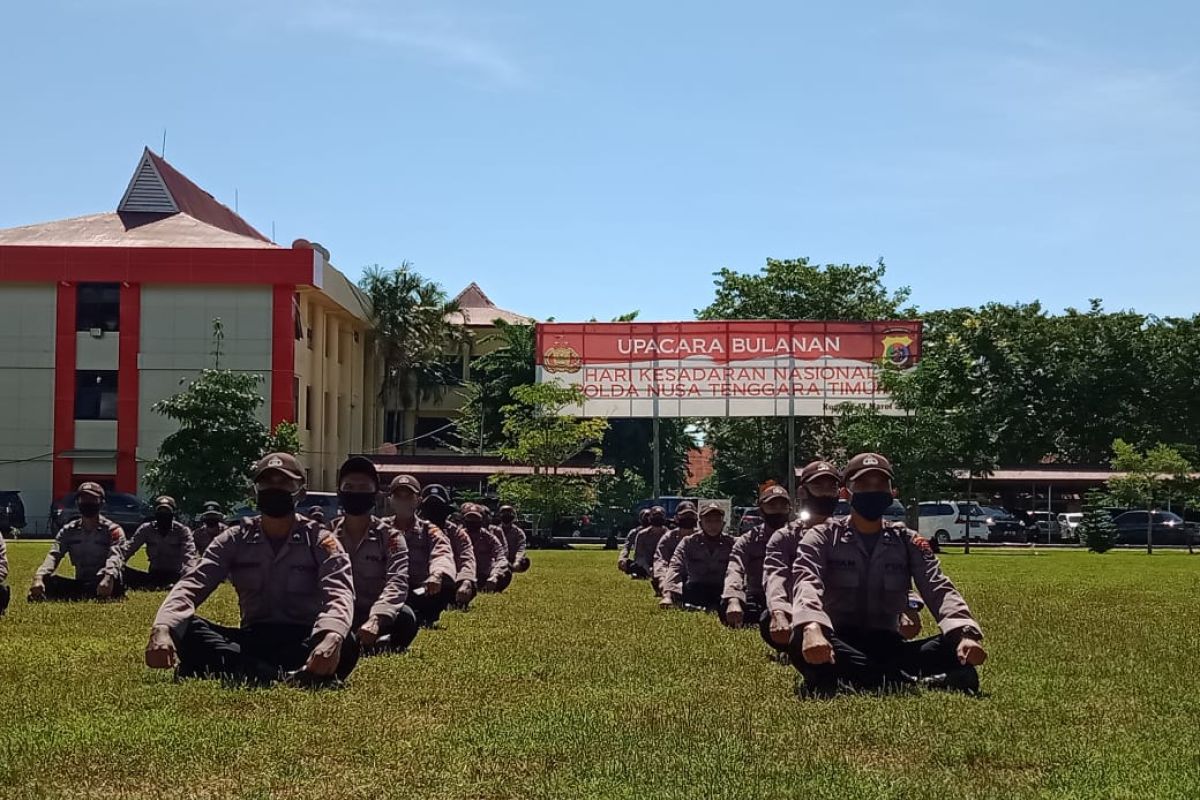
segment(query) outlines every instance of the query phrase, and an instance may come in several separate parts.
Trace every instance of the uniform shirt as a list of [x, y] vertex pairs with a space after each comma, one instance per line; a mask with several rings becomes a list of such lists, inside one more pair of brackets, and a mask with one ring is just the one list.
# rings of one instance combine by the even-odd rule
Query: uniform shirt
[[8, 574], [8, 564], [6, 552], [6, 547], [3, 535], [0, 533], [0, 584], [2, 584], [6, 581]]
[[799, 543], [794, 569], [796, 583], [792, 619], [796, 628], [813, 621], [830, 630], [848, 627], [897, 631], [899, 614], [907, 609], [910, 586], [915, 583], [917, 590], [944, 633], [966, 628], [980, 630], [962, 597], [944, 573], [928, 542], [900, 524], [885, 522], [874, 550], [870, 552], [847, 518], [838, 517], [805, 532]]
[[665, 581], [666, 574], [677, 546], [689, 534], [678, 528], [673, 528], [659, 538], [655, 551], [651, 575], [661, 583]]
[[372, 516], [362, 539], [355, 546], [344, 531], [346, 516], [335, 519], [332, 531], [349, 555], [352, 570], [355, 602], [355, 620], [365, 620], [370, 617], [376, 617], [383, 621], [393, 621], [407, 600], [409, 588], [409, 554], [404, 535], [382, 519]]
[[638, 533], [633, 548], [633, 562], [642, 567], [647, 573], [652, 573], [654, 562], [654, 558], [660, 538], [667, 532], [665, 527], [648, 526]]
[[507, 551], [507, 559], [511, 565], [523, 560], [526, 556], [526, 534], [520, 526], [514, 523], [510, 525], [502, 523], [499, 528], [505, 542]]
[[215, 538], [228, 529], [228, 527], [219, 521], [215, 529], [210, 529], [202, 523], [192, 530], [193, 538], [196, 549], [199, 554], [203, 553]]
[[314, 634], [330, 632], [346, 637], [352, 625], [355, 596], [350, 558], [333, 535], [306, 518], [298, 516], [290, 532], [276, 550], [261, 530], [261, 517], [249, 518], [217, 537], [208, 548], [197, 566], [174, 585], [158, 611], [154, 623], [174, 628], [194, 616], [196, 608], [228, 577], [237, 593], [242, 627], [263, 623], [310, 625]]
[[507, 548], [488, 527], [482, 527], [473, 533], [464, 526], [463, 530], [469, 537], [476, 561], [476, 575], [472, 578], [478, 586], [488, 581], [495, 582], [501, 580], [509, 568], [507, 558]]
[[180, 574], [195, 565], [199, 558], [192, 533], [186, 526], [177, 521], [172, 521], [171, 529], [166, 532], [160, 531], [156, 523], [152, 521], [140, 525], [132, 537], [125, 542], [122, 553], [126, 563], [144, 544], [149, 562], [149, 571], [176, 574]]
[[759, 524], [746, 533], [737, 537], [733, 545], [726, 574], [722, 599], [727, 600], [735, 599], [744, 605], [751, 598], [762, 602], [765, 594], [763, 579], [763, 567], [767, 542], [773, 532], [768, 532], [763, 524]]
[[121, 578], [124, 563], [123, 548], [126, 539], [120, 526], [100, 515], [95, 531], [88, 531], [83, 526], [82, 518], [73, 519], [60, 529], [45, 559], [37, 571], [36, 578], [44, 578], [54, 573], [63, 557], [67, 556], [75, 568], [75, 579], [85, 582], [98, 582], [107, 575], [115, 581]]
[[455, 583], [461, 583], [467, 581], [474, 583], [476, 579], [476, 566], [477, 560], [471, 538], [463, 528], [451, 522], [447, 521], [443, 530], [449, 540], [456, 568]]
[[410, 592], [425, 584], [431, 576], [440, 581], [448, 580], [454, 581], [456, 573], [455, 561], [449, 538], [439, 527], [430, 522], [415, 517], [407, 527], [397, 525], [394, 515], [385, 519], [388, 523], [403, 533], [408, 551], [408, 579]]
[[642, 529], [641, 527], [635, 527], [630, 529], [619, 552], [619, 560], [626, 560], [630, 559], [630, 555], [633, 550], [638, 535]]
[[723, 533], [716, 537], [709, 537], [700, 531], [683, 538], [674, 551], [663, 585], [663, 592], [681, 595], [685, 584], [690, 583], [722, 587], [734, 541], [733, 537]]

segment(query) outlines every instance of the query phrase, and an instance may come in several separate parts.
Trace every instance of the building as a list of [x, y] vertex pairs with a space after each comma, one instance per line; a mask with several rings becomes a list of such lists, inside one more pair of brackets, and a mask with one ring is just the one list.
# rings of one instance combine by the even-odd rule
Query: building
[[225, 335], [221, 366], [262, 376], [265, 404], [260, 413], [264, 424], [297, 421], [312, 488], [332, 488], [336, 467], [345, 454], [371, 448], [382, 439], [383, 414], [376, 401], [378, 369], [372, 356], [365, 298], [331, 263], [326, 249], [300, 239], [289, 248], [277, 245], [147, 148], [114, 211], [0, 231], [0, 447], [0, 489], [20, 489], [32, 530], [44, 531], [50, 501], [69, 492], [82, 480], [96, 480], [111, 490], [143, 494], [142, 470], [174, 426], [150, 408], [212, 363], [212, 320], [220, 317]]

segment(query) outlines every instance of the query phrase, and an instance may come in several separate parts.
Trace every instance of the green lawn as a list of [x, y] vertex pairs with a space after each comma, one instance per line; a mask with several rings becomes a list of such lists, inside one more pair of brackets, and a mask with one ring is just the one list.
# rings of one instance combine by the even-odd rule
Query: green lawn
[[[1200, 685], [1195, 657], [1200, 648], [1200, 559], [1180, 554], [980, 553], [943, 559], [984, 626], [992, 659], [983, 669], [985, 699], [937, 694], [800, 702], [793, 696], [794, 669], [771, 662], [756, 631], [728, 632], [713, 617], [657, 610], [646, 583], [632, 583], [615, 571], [612, 552], [533, 552], [534, 566], [503, 596], [483, 598], [469, 614], [447, 614], [440, 630], [421, 633], [410, 654], [364, 660], [346, 689], [316, 694], [288, 688], [231, 691], [209, 681], [174, 685], [169, 674], [144, 669], [141, 651], [160, 595], [138, 594], [119, 604], [29, 605], [18, 599], [0, 624], [0, 796], [188, 797], [623, 798], [966, 798], [971, 797], [1200, 798]], [[46, 544], [11, 544], [15, 590], [21, 597]], [[219, 620], [236, 620], [233, 593], [225, 586], [204, 609]]]

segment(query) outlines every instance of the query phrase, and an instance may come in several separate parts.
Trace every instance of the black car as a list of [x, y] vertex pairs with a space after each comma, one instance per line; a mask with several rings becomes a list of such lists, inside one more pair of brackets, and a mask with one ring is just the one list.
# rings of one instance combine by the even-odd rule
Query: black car
[[1172, 512], [1137, 510], [1129, 510], [1115, 517], [1114, 522], [1118, 530], [1116, 544], [1133, 545], [1146, 545], [1148, 522], [1151, 527], [1152, 543], [1162, 545], [1183, 545], [1188, 543], [1189, 537], [1194, 543], [1198, 539], [1191, 527], [1186, 524], [1182, 518]]
[[1026, 525], [1015, 516], [1003, 508], [993, 507], [980, 507], [979, 511], [985, 516], [989, 531], [988, 542], [1027, 542], [1027, 532]]
[[7, 509], [10, 525], [14, 528], [19, 530], [24, 528], [27, 523], [24, 505], [18, 490], [0, 490], [0, 509]]
[[[152, 512], [142, 500], [135, 495], [118, 492], [107, 492], [105, 500], [101, 507], [101, 515], [121, 526], [125, 533], [131, 535], [142, 523], [152, 519]], [[50, 522], [51, 532], [55, 533], [68, 522], [80, 516], [76, 504], [77, 492], [73, 492], [51, 503]]]

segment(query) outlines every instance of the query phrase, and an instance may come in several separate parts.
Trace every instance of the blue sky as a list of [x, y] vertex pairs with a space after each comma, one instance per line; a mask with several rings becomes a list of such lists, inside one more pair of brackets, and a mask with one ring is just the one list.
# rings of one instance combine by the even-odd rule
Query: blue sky
[[166, 158], [230, 206], [237, 190], [243, 216], [282, 243], [301, 236], [325, 244], [339, 268], [355, 277], [363, 265], [409, 261], [452, 293], [474, 279], [504, 308], [562, 320], [606, 318], [637, 308], [645, 319], [685, 319], [709, 301], [716, 268], [758, 269], [766, 257], [808, 256], [819, 262], [888, 262], [893, 285], [909, 284], [921, 308], [1039, 298], [1055, 310], [1101, 296], [1109, 307], [1188, 316], [1200, 308], [1200, 6], [1190, 2], [776, 2], [404, 2], [400, 0], [122, 0], [42, 2], [6, 6], [0, 35], [4, 117], [0, 129], [0, 228], [113, 209], [144, 144], [158, 149], [167, 128]]

